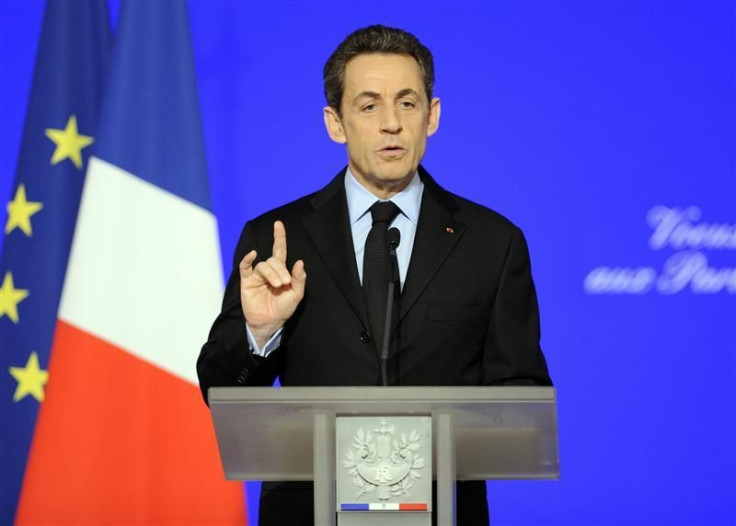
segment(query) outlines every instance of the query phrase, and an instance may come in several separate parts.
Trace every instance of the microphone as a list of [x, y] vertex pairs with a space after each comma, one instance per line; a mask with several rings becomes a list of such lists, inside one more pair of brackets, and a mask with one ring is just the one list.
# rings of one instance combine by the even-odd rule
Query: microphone
[[386, 234], [386, 238], [390, 254], [392, 257], [396, 257], [396, 250], [400, 243], [400, 231], [395, 227], [391, 227], [393, 228], [388, 229]]
[[387, 364], [389, 349], [391, 338], [391, 330], [393, 317], [395, 289], [399, 284], [400, 280], [396, 250], [400, 243], [400, 232], [396, 227], [392, 227], [386, 232], [386, 237], [392, 269], [391, 276], [388, 286], [386, 313], [381, 354], [381, 374], [383, 387], [388, 385]]

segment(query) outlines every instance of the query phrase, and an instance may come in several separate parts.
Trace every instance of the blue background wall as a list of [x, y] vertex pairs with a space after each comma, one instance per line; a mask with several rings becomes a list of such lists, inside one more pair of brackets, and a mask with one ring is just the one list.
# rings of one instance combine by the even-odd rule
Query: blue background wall
[[[248, 218], [320, 187], [345, 164], [345, 150], [329, 141], [322, 123], [321, 67], [337, 43], [353, 29], [376, 22], [412, 30], [436, 54], [437, 93], [444, 105], [440, 130], [430, 141], [424, 164], [446, 188], [499, 210], [523, 228], [529, 241], [542, 314], [544, 348], [559, 395], [561, 478], [559, 482], [491, 482], [488, 487], [494, 525], [569, 525], [736, 524], [736, 235], [703, 237], [704, 223], [722, 225], [718, 232], [733, 232], [736, 221], [736, 166], [735, 5], [733, 1], [350, 2], [189, 2], [214, 209], [218, 217], [226, 272], [242, 224]], [[43, 8], [41, 0], [0, 3], [0, 106], [0, 202], [7, 203], [17, 157]], [[660, 242], [666, 220], [679, 210], [691, 215]]]

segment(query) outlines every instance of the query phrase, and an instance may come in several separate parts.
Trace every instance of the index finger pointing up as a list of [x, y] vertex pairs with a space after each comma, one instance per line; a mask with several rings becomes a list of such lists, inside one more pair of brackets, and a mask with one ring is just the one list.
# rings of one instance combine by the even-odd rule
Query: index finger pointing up
[[282, 263], [286, 264], [287, 251], [286, 234], [284, 224], [280, 221], [274, 221], [274, 239], [272, 256]]

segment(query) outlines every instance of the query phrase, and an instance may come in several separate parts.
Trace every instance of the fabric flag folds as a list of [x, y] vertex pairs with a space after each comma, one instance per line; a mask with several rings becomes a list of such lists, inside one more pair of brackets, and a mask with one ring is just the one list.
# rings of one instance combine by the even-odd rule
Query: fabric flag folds
[[49, 2], [45, 9], [18, 162], [9, 202], [3, 204], [3, 252], [0, 261], [0, 470], [0, 524], [11, 524], [14, 518], [39, 409], [47, 399], [47, 387], [54, 382], [48, 368], [60, 297], [90, 150], [94, 147], [96, 129], [110, 42], [107, 3], [90, 0], [73, 2]]
[[110, 61], [93, 156], [89, 161], [60, 307], [58, 324], [49, 365], [45, 400], [41, 406], [17, 515], [19, 524], [245, 524], [242, 484], [224, 481], [210, 418], [196, 385], [195, 364], [200, 342], [205, 341], [210, 321], [218, 311], [223, 283], [216, 220], [211, 211], [186, 6], [184, 2], [123, 2]]

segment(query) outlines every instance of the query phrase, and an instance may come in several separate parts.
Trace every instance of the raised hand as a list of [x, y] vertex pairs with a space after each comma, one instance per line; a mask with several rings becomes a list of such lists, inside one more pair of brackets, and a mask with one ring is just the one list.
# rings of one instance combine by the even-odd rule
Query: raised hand
[[271, 257], [253, 267], [257, 254], [254, 250], [245, 255], [239, 265], [241, 301], [243, 313], [252, 333], [260, 348], [289, 319], [304, 296], [306, 277], [303, 260], [299, 260], [295, 263], [290, 274], [286, 266], [287, 248], [285, 226], [277, 220], [274, 224], [274, 241]]

